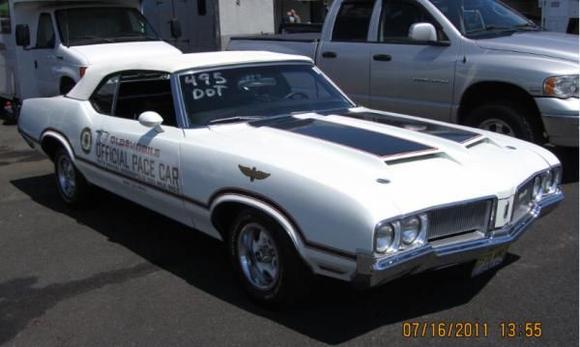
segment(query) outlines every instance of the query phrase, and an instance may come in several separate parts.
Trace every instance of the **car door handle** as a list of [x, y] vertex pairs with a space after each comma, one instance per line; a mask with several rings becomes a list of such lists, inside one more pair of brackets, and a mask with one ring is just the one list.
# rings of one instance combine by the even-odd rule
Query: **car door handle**
[[391, 55], [385, 54], [375, 54], [374, 56], [373, 54], [373, 59], [377, 61], [391, 61], [392, 58]]
[[38, 61], [36, 60], [34, 60], [34, 68], [37, 69], [38, 69]]
[[336, 58], [337, 56], [338, 55], [334, 52], [328, 51], [326, 51], [322, 53], [322, 57], [325, 58]]

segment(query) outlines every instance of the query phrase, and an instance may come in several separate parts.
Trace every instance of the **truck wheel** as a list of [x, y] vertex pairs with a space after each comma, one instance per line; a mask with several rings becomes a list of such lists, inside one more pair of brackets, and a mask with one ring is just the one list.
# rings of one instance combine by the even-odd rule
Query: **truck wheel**
[[544, 139], [542, 135], [541, 126], [531, 118], [533, 114], [525, 108], [506, 101], [501, 101], [480, 105], [473, 109], [469, 114], [467, 118], [467, 125], [502, 134], [522, 139], [530, 142], [543, 143]]
[[269, 218], [256, 211], [248, 209], [239, 214], [232, 226], [229, 234], [228, 245], [229, 252], [233, 266], [244, 288], [251, 298], [261, 304], [276, 306], [293, 303], [303, 295], [307, 290], [311, 273], [301, 259], [289, 237], [279, 225]]
[[80, 206], [85, 201], [88, 194], [88, 183], [82, 174], [78, 171], [68, 153], [65, 149], [61, 148], [57, 152], [54, 159], [56, 182], [59, 194], [64, 202], [68, 205], [75, 207]]

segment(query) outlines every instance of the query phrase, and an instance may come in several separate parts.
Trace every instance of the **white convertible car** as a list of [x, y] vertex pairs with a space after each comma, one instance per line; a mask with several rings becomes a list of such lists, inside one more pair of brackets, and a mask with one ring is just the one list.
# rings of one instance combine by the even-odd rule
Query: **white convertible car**
[[366, 286], [374, 286], [405, 275], [460, 263], [472, 263], [473, 276], [501, 263], [507, 249], [535, 219], [564, 199], [560, 187], [561, 167], [555, 156], [539, 146], [495, 133], [450, 124], [372, 110], [356, 105], [305, 57], [262, 52], [218, 52], [116, 62], [89, 68], [86, 74], [67, 96], [25, 100], [19, 122], [19, 131], [30, 146], [41, 150], [54, 161], [58, 191], [67, 204], [77, 204], [85, 200], [90, 185], [99, 186], [226, 242], [235, 269], [251, 297], [267, 303], [287, 302], [301, 291], [312, 273], [331, 277]]

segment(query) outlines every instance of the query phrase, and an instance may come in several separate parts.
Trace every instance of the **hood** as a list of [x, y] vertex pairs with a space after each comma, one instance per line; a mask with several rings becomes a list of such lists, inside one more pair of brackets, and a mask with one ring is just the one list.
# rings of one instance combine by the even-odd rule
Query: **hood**
[[566, 60], [578, 63], [579, 58], [578, 53], [579, 49], [578, 36], [575, 35], [551, 32], [534, 31], [528, 32], [518, 32], [511, 35], [487, 39], [475, 40], [476, 44], [481, 48], [531, 54], [539, 55]]
[[385, 196], [398, 196], [392, 200], [400, 211], [411, 211], [452, 202], [490, 196], [507, 197], [513, 194], [517, 186], [534, 173], [546, 168], [549, 164], [539, 153], [529, 149], [536, 146], [511, 138], [508, 146], [478, 130], [444, 123], [427, 121], [417, 118], [362, 109], [356, 109], [339, 113], [323, 114], [303, 114], [242, 124], [212, 126], [212, 131], [220, 134], [220, 144], [233, 149], [245, 164], [257, 166], [280, 177], [285, 176], [294, 181], [299, 179], [317, 181], [317, 186], [330, 188], [358, 201], [362, 204], [380, 209], [386, 204]]
[[82, 56], [88, 65], [97, 64], [104, 61], [112, 59], [116, 60], [133, 57], [149, 57], [169, 55], [182, 54], [180, 50], [163, 41], [145, 41], [143, 42], [125, 42], [75, 46], [71, 46], [70, 50]]

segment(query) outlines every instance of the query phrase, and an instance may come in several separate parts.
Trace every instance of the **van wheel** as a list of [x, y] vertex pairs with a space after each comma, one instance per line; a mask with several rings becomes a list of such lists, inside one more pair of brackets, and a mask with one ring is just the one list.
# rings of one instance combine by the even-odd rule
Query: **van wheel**
[[88, 183], [82, 174], [78, 171], [68, 153], [65, 149], [61, 148], [57, 152], [54, 159], [56, 182], [59, 194], [63, 201], [68, 205], [75, 207], [82, 205], [86, 201], [86, 197], [88, 194]]
[[540, 144], [544, 142], [540, 125], [532, 119], [533, 113], [520, 106], [508, 101], [498, 101], [478, 106], [469, 113], [467, 119], [467, 125], [509, 136], [520, 138], [520, 139]]
[[76, 82], [73, 80], [69, 78], [63, 78], [60, 84], [60, 95], [65, 95], [75, 86]]
[[234, 268], [245, 290], [251, 298], [259, 303], [273, 307], [293, 303], [303, 296], [307, 289], [312, 273], [303, 262], [286, 232], [270, 218], [254, 210], [248, 209], [239, 214], [232, 226], [228, 236], [228, 244], [229, 254]]

